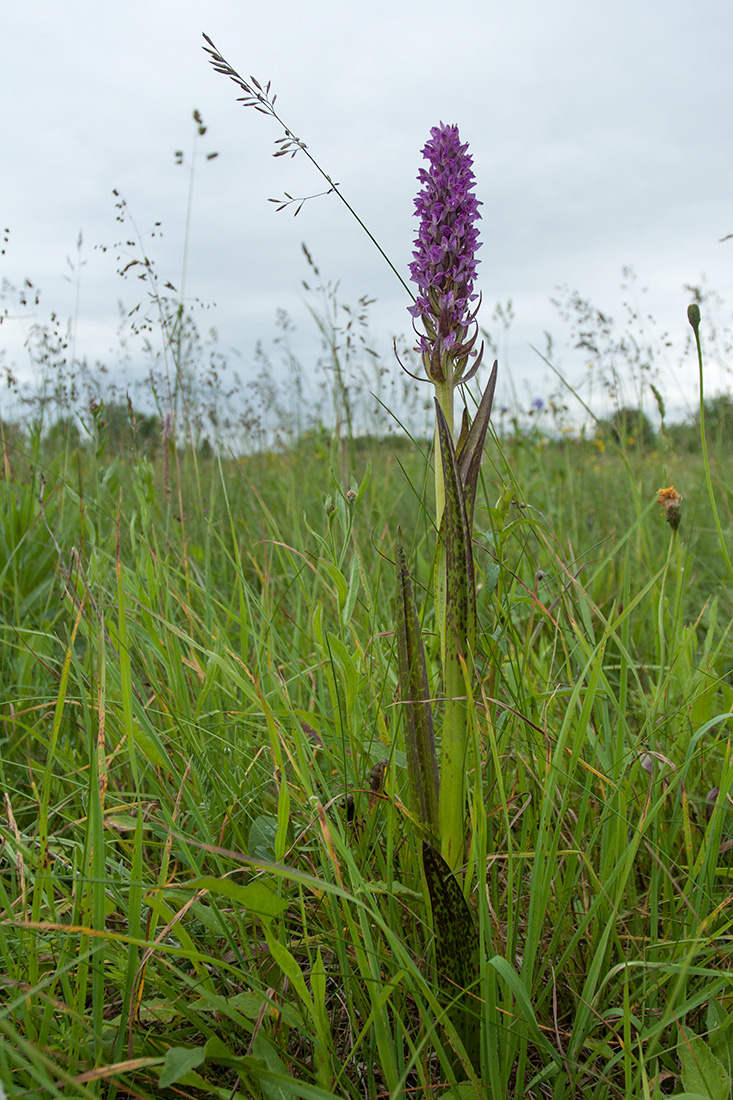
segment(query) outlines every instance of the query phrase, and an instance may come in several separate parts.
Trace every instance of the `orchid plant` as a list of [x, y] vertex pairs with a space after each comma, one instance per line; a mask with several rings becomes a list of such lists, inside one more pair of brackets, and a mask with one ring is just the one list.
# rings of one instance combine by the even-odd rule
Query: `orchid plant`
[[[422, 152], [429, 165], [418, 173], [421, 189], [414, 203], [419, 225], [410, 272], [418, 293], [413, 296], [402, 277], [335, 183], [323, 170], [303, 141], [287, 128], [276, 108], [270, 85], [240, 77], [205, 35], [207, 53], [216, 71], [232, 80], [243, 93], [240, 102], [274, 119], [284, 130], [274, 156], [305, 154], [328, 184], [328, 189], [346, 205], [411, 296], [410, 310], [426, 377], [435, 389], [435, 522], [437, 534], [434, 574], [435, 607], [439, 638], [444, 701], [439, 768], [425, 654], [406, 552], [398, 532], [396, 555], [396, 598], [395, 629], [411, 811], [421, 830], [423, 868], [432, 911], [437, 967], [449, 990], [467, 990], [478, 978], [478, 944], [472, 914], [454, 874], [465, 862], [467, 826], [466, 771], [476, 631], [476, 593], [472, 538], [476, 490], [496, 382], [496, 362], [471, 422], [465, 404], [458, 438], [454, 434], [454, 391], [475, 377], [482, 361], [483, 345], [477, 348], [479, 297], [474, 290], [477, 268], [479, 205], [474, 188], [473, 160], [455, 125], [434, 126]], [[473, 1065], [479, 1066], [477, 1017], [449, 993], [448, 1011]], [[279, 211], [296, 203], [296, 215], [308, 199], [287, 195], [277, 201]]]
[[[429, 168], [420, 170], [418, 177], [423, 186], [415, 201], [415, 215], [421, 220], [409, 272], [419, 291], [416, 302], [408, 309], [414, 320], [421, 322], [424, 332], [418, 332], [418, 341], [426, 376], [434, 385], [436, 399], [444, 415], [449, 433], [453, 433], [454, 391], [456, 386], [471, 379], [477, 372], [482, 355], [475, 350], [478, 328], [473, 304], [479, 298], [474, 292], [477, 264], [479, 203], [474, 194], [473, 160], [459, 139], [458, 127], [441, 125], [432, 129], [430, 139], [422, 150], [423, 157], [429, 161]], [[444, 486], [438, 461], [436, 467], [436, 512], [439, 525], [444, 503]]]
[[[472, 544], [473, 515], [480, 466], [496, 380], [496, 362], [472, 422], [465, 407], [457, 440], [454, 436], [454, 390], [474, 378], [482, 361], [483, 345], [477, 349], [479, 297], [474, 290], [477, 268], [479, 205], [474, 188], [473, 161], [454, 124], [434, 127], [422, 153], [428, 164], [417, 176], [422, 186], [414, 205], [419, 224], [410, 272], [418, 294], [413, 295], [403, 278], [341, 192], [339, 185], [324, 171], [305, 143], [288, 128], [275, 106], [276, 96], [253, 77], [244, 80], [227, 62], [206, 35], [206, 53], [216, 71], [232, 80], [243, 94], [239, 101], [274, 119], [284, 131], [274, 156], [305, 154], [336, 196], [347, 206], [411, 296], [410, 310], [427, 381], [435, 388], [435, 518], [437, 537], [435, 560], [435, 594], [444, 697], [440, 770], [438, 765], [425, 657], [405, 550], [399, 541], [396, 558], [397, 586], [396, 629], [409, 782], [413, 813], [429, 839], [436, 841], [449, 868], [455, 871], [464, 861], [466, 837], [466, 764], [476, 625], [475, 582]], [[295, 204], [296, 215], [310, 196], [298, 199], [286, 193], [284, 200], [274, 200], [280, 210]]]
[[[477, 264], [479, 204], [474, 192], [473, 161], [455, 126], [435, 126], [422, 153], [430, 165], [417, 176], [423, 186], [414, 203], [420, 222], [410, 271], [419, 293], [411, 308], [426, 376], [435, 388], [436, 436], [435, 456], [437, 548], [435, 558], [435, 595], [445, 698], [437, 821], [425, 816], [424, 825], [439, 837], [442, 856], [452, 870], [463, 862], [466, 832], [466, 766], [469, 710], [466, 699], [471, 690], [476, 628], [475, 581], [472, 545], [473, 517], [477, 482], [496, 380], [496, 363], [471, 425], [465, 407], [459, 440], [453, 441], [454, 390], [475, 376], [482, 360], [483, 345], [477, 350], [479, 297], [474, 291]], [[435, 747], [423, 702], [416, 701], [414, 669], [424, 667], [419, 636], [403, 627], [417, 614], [399, 607], [405, 597], [404, 554], [397, 554], [398, 610], [397, 635], [404, 703], [409, 716], [406, 722], [407, 756], [415, 812], [433, 804], [427, 793], [434, 771]], [[422, 700], [429, 698], [424, 682]]]

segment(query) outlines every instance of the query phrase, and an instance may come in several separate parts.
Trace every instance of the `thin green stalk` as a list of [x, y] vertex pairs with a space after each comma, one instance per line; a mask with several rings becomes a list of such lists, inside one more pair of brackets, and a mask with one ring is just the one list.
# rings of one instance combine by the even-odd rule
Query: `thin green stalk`
[[[680, 579], [678, 533], [676, 529], [671, 529], [667, 555], [661, 581], [657, 609], [658, 663], [657, 688], [655, 695], [655, 704], [662, 704], [662, 688], [666, 678], [667, 652], [667, 633], [673, 641], [677, 631], [678, 592]], [[668, 574], [675, 558], [678, 566], [676, 573], [677, 583], [675, 597], [674, 614], [670, 624], [667, 612], [667, 603], [665, 598]]]
[[699, 332], [700, 318], [700, 308], [695, 302], [688, 307], [688, 319], [695, 336], [698, 360], [699, 378], [699, 409], [701, 442], [705, 473], [706, 483], [720, 545], [731, 579], [733, 579], [733, 567], [726, 540], [723, 533], [718, 510], [716, 494], [713, 488], [705, 430], [704, 387], [704, 371], [700, 336]]
[[[445, 506], [445, 490], [443, 464], [441, 452], [438, 424], [436, 420], [435, 433], [434, 462], [435, 470], [435, 506], [436, 528], [439, 532]], [[454, 434], [454, 396], [453, 381], [451, 377], [444, 382], [435, 384], [435, 396], [444, 416], [451, 440]]]

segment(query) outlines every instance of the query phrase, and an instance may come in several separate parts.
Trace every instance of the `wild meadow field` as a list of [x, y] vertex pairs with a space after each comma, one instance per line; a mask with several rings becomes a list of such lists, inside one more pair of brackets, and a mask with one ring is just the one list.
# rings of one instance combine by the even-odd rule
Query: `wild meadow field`
[[[49, 437], [5, 431], [0, 529], [2, 701], [0, 900], [0, 1080], [7, 1096], [434, 1097], [728, 1097], [731, 1086], [731, 710], [731, 580], [711, 508], [700, 444], [693, 427], [639, 446], [620, 436], [586, 440], [522, 434], [488, 438], [477, 494], [474, 535], [478, 625], [466, 771], [467, 832], [457, 878], [474, 927], [460, 925], [462, 950], [475, 932], [477, 975], [467, 991], [455, 988], [438, 965], [420, 852], [422, 831], [410, 803], [395, 643], [395, 537], [400, 527], [416, 590], [440, 752], [442, 700], [431, 590], [435, 539], [431, 444], [407, 439], [342, 441], [314, 431], [285, 448], [238, 458], [165, 440], [152, 450], [136, 424], [112, 441], [100, 409], [87, 443], [63, 426]], [[725, 540], [731, 533], [730, 440], [723, 431], [708, 440], [711, 478]], [[674, 532], [657, 505], [657, 490], [673, 484], [683, 496], [681, 525]], [[456, 1002], [477, 1024], [475, 1054], [467, 1052]]]
[[[701, 393], [696, 418], [668, 423], [656, 353], [575, 294], [558, 306], [573, 323], [573, 351], [592, 364], [612, 413], [601, 419], [578, 391], [493, 409], [495, 343], [476, 318], [477, 211], [470, 157], [454, 126], [439, 125], [425, 146], [412, 277], [413, 348], [381, 362], [366, 339], [369, 299], [344, 308], [304, 247], [317, 295], [312, 311], [322, 343], [320, 397], [310, 405], [283, 315], [277, 364], [259, 347], [250, 379], [232, 378], [170, 282], [161, 282], [117, 191], [117, 213], [134, 248], [119, 268], [143, 279], [145, 302], [125, 313], [120, 356], [150, 355], [144, 394], [118, 372], [88, 365], [56, 315], [28, 329], [32, 379], [2, 366], [17, 416], [0, 419], [0, 1096], [350, 1100], [422, 1097], [438, 1100], [729, 1099], [733, 1093], [733, 797], [733, 488], [733, 399]], [[277, 115], [269, 88], [242, 80], [207, 40], [211, 63], [285, 130], [275, 155], [303, 152], [341, 194]], [[699, 294], [691, 294], [689, 362], [703, 383]], [[29, 280], [18, 291], [19, 309], [39, 306]], [[511, 306], [493, 315], [505, 328]]]

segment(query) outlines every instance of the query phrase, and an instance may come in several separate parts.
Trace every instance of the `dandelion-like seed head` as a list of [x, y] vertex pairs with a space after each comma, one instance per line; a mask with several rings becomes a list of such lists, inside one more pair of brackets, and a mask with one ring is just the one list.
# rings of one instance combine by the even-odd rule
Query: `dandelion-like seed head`
[[[428, 378], [435, 383], [467, 381], [478, 369], [480, 357], [474, 347], [478, 333], [476, 310], [472, 305], [479, 297], [473, 292], [477, 266], [479, 203], [474, 194], [473, 159], [468, 152], [468, 145], [461, 143], [457, 126], [441, 124], [431, 130], [431, 136], [421, 153], [430, 163], [417, 174], [422, 188], [415, 201], [415, 215], [421, 220], [409, 272], [418, 289], [417, 301], [410, 309], [413, 318], [422, 322], [424, 332], [418, 332], [419, 346]], [[467, 370], [471, 357], [475, 360]]]
[[677, 530], [681, 521], [681, 505], [683, 497], [673, 486], [658, 490], [657, 501], [662, 507], [666, 519], [673, 531]]

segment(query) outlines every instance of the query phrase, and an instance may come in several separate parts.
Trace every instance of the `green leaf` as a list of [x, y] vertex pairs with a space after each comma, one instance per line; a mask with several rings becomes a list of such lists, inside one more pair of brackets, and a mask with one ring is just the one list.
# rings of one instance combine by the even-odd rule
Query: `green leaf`
[[[252, 1043], [252, 1054], [263, 1062], [267, 1070], [285, 1079], [290, 1077], [288, 1068], [280, 1058], [273, 1043], [260, 1031], [255, 1037]], [[293, 1095], [292, 1091], [272, 1082], [267, 1080], [267, 1076], [257, 1076], [264, 1097], [268, 1100], [282, 1100]]]
[[[364, 475], [360, 484], [356, 490], [356, 496], [354, 502], [355, 506], [359, 504], [366, 492], [369, 486], [371, 478], [372, 462], [371, 464], [371, 458], [367, 463]], [[352, 490], [354, 487], [353, 482], [352, 484]]]
[[498, 584], [500, 573], [500, 565], [496, 562], [489, 562], [484, 568], [485, 581], [484, 584], [484, 592], [487, 596], [494, 592]]
[[445, 552], [446, 606], [445, 610], [446, 648], [451, 639], [457, 652], [467, 658], [474, 646], [476, 625], [475, 585], [472, 544], [464, 494], [448, 426], [440, 406], [436, 404], [436, 413], [445, 483], [445, 506], [443, 518]]
[[448, 1091], [441, 1093], [441, 1100], [480, 1100], [479, 1094], [474, 1085], [470, 1082], [463, 1082], [452, 1086]]
[[355, 553], [351, 559], [348, 591], [347, 596], [341, 612], [341, 618], [342, 624], [345, 628], [351, 619], [358, 595], [360, 584], [359, 561]]
[[205, 1051], [203, 1047], [188, 1048], [180, 1047], [172, 1047], [167, 1050], [158, 1084], [162, 1088], [166, 1088], [178, 1081], [188, 1073], [202, 1064], [205, 1058]]
[[226, 897], [242, 907], [265, 917], [277, 917], [287, 908], [288, 902], [273, 892], [264, 882], [256, 881], [243, 886], [233, 882], [229, 879], [220, 879], [208, 876], [203, 876], [193, 880], [187, 885], [193, 889], [206, 889], [212, 894]]
[[276, 963], [282, 972], [289, 980], [312, 1019], [314, 1015], [313, 1001], [307, 988], [301, 968], [296, 959], [284, 944], [281, 944], [268, 928], [265, 928], [265, 934], [270, 951]]
[[395, 636], [398, 660], [402, 717], [412, 811], [418, 819], [437, 835], [438, 821], [438, 769], [425, 657], [417, 610], [404, 547], [399, 534], [396, 549], [396, 577]]
[[245, 991], [228, 998], [228, 1004], [235, 1009], [240, 1012], [249, 1019], [256, 1020], [260, 1013], [265, 1002], [262, 993]]
[[133, 733], [136, 746], [140, 749], [147, 760], [152, 764], [170, 771], [170, 763], [167, 759], [163, 746], [156, 731], [150, 728], [143, 729], [139, 724], [135, 723]]
[[215, 1063], [219, 1065], [230, 1066], [237, 1066], [239, 1059], [217, 1035], [212, 1035], [207, 1041], [204, 1049], [207, 1062]]
[[323, 617], [323, 605], [321, 601], [317, 601], [315, 609], [313, 613], [313, 620], [314, 636], [317, 643], [321, 646], [325, 646], [325, 641], [323, 633], [322, 621]]
[[498, 364], [495, 360], [489, 380], [464, 443], [461, 438], [456, 449], [458, 461], [458, 470], [462, 485], [469, 528], [469, 534], [472, 529], [478, 480], [486, 436], [488, 428], [496, 385], [498, 369]]
[[321, 949], [319, 946], [317, 954], [316, 961], [311, 971], [311, 987], [314, 1006], [316, 1010], [322, 1031], [326, 1031], [328, 1018], [326, 1011], [326, 972], [322, 957]]
[[322, 558], [318, 561], [325, 569], [336, 585], [338, 600], [338, 604], [340, 612], [344, 608], [348, 594], [348, 582], [339, 569], [331, 562]]
[[446, 982], [457, 990], [467, 988], [478, 976], [477, 954], [479, 941], [472, 914], [459, 883], [440, 853], [425, 840], [422, 847], [424, 869], [430, 898], [434, 932], [437, 970]]
[[718, 1058], [714, 1055], [707, 1042], [687, 1028], [683, 1027], [678, 1049], [681, 1064], [683, 1088], [687, 1092], [696, 1093], [711, 1100], [729, 1100], [731, 1088], [731, 1078]]
[[191, 912], [192, 916], [211, 932], [217, 936], [221, 935], [222, 929], [221, 923], [214, 908], [203, 902], [195, 902], [191, 908]]
[[262, 814], [254, 819], [249, 830], [247, 844], [248, 853], [255, 858], [270, 861], [274, 861], [275, 851], [275, 841], [278, 829], [278, 819], [272, 814]]
[[708, 1003], [706, 1015], [706, 1027], [708, 1032], [712, 1032], [720, 1028], [724, 1027], [730, 1018], [722, 1004], [715, 999], [711, 999]]
[[489, 963], [503, 979], [516, 1001], [518, 1010], [527, 1026], [538, 1048], [546, 1051], [561, 1071], [564, 1067], [564, 1061], [562, 1056], [556, 1051], [539, 1026], [526, 988], [522, 980], [506, 959], [497, 955], [490, 959]]
[[460, 885], [440, 853], [427, 842], [422, 842], [423, 866], [430, 898], [435, 945], [436, 967], [442, 983], [443, 998], [449, 1005], [449, 1015], [476, 1070], [480, 1066], [479, 1044], [479, 1015], [470, 1009], [471, 999], [460, 993], [476, 986], [480, 976], [478, 934], [471, 912]]
[[733, 1017], [718, 1000], [713, 999], [709, 1002], [706, 1015], [707, 1039], [713, 1054], [719, 1059], [728, 1074], [733, 1073]]
[[[444, 481], [445, 504], [441, 525], [444, 559], [438, 553], [438, 575], [436, 579], [436, 604], [442, 617], [440, 625], [445, 703], [443, 724], [439, 806], [439, 827], [442, 853], [453, 869], [462, 863], [465, 851], [466, 801], [466, 758], [468, 739], [467, 681], [472, 679], [471, 666], [476, 640], [476, 602], [472, 544], [462, 487], [449, 428], [442, 410], [436, 400], [436, 416]], [[444, 589], [440, 587], [440, 575], [444, 575]]]
[[445, 549], [445, 621], [443, 625], [446, 650], [450, 638], [465, 657], [472, 648], [475, 637], [475, 585], [470, 531], [461, 480], [459, 476], [453, 444], [447, 422], [436, 399], [436, 416], [444, 480], [445, 504], [441, 527]]
[[342, 672], [346, 691], [345, 706], [347, 715], [351, 715], [356, 702], [359, 679], [359, 673], [353, 658], [346, 645], [332, 632], [328, 632], [327, 639], [327, 645], [329, 653]]

